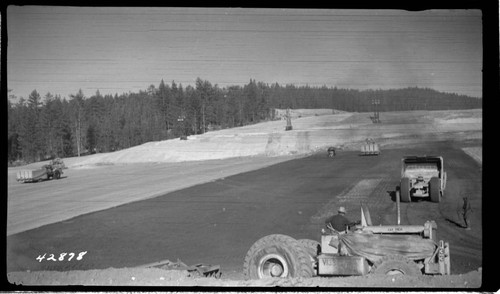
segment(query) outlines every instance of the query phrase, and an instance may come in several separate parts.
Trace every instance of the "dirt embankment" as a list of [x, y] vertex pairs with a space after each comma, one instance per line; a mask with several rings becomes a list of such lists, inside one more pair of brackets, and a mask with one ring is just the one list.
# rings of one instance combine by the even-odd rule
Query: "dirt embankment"
[[341, 149], [358, 150], [367, 138], [375, 138], [380, 145], [388, 144], [404, 146], [421, 140], [421, 136], [434, 140], [438, 139], [457, 138], [461, 140], [470, 139], [482, 139], [482, 109], [447, 111], [425, 111], [391, 112], [382, 114], [380, 124], [373, 124], [370, 118], [371, 113], [348, 113], [335, 111], [327, 115], [320, 111], [321, 115], [298, 117], [292, 120], [293, 130], [285, 132], [285, 122], [281, 120], [265, 122], [253, 125], [210, 132], [204, 134], [189, 136], [187, 140], [170, 140], [146, 143], [142, 145], [110, 153], [96, 154], [75, 160], [71, 159], [65, 160], [70, 168], [87, 165], [98, 164], [147, 163], [198, 161], [253, 156], [277, 156], [307, 154], [333, 146]]
[[[283, 120], [229, 130], [224, 130], [191, 137], [186, 143], [176, 140], [149, 143], [125, 150], [108, 154], [99, 154], [83, 158], [64, 159], [70, 169], [62, 180], [54, 183], [39, 183], [36, 187], [17, 183], [12, 178], [16, 169], [9, 169], [8, 231], [21, 232], [41, 222], [49, 223], [61, 220], [43, 220], [51, 215], [58, 215], [63, 211], [68, 212], [67, 218], [87, 212], [104, 209], [103, 204], [117, 205], [150, 197], [166, 192], [177, 180], [179, 189], [200, 182], [199, 176], [209, 174], [203, 182], [272, 164], [263, 157], [246, 157], [251, 155], [270, 156], [290, 155], [287, 159], [276, 157], [276, 162], [292, 159], [295, 155], [306, 154], [331, 146], [348, 149], [356, 149], [367, 137], [374, 138], [384, 146], [404, 145], [413, 142], [421, 142], [423, 138], [434, 140], [455, 137], [459, 140], [482, 139], [481, 110], [456, 112], [427, 112], [385, 113], [381, 115], [382, 124], [372, 124], [368, 114], [340, 114], [298, 118], [293, 121], [294, 131], [284, 132]], [[187, 272], [139, 268], [97, 270], [58, 272], [45, 271], [35, 272], [12, 272], [8, 274], [8, 281], [17, 285], [42, 285], [181, 286], [233, 286], [237, 287], [258, 286], [305, 287], [350, 287], [441, 288], [480, 288], [482, 281], [482, 269], [464, 274], [448, 276], [399, 276], [395, 277], [383, 276], [347, 277], [343, 278], [277, 279], [250, 281], [227, 279], [223, 275], [222, 279], [189, 277]], [[249, 158], [249, 163], [234, 162], [231, 173], [217, 161], [211, 161], [214, 165], [207, 165], [208, 161], [192, 162], [198, 160], [230, 158], [231, 157]], [[185, 165], [184, 161], [192, 161], [191, 165], [180, 174], [181, 166], [146, 166], [145, 164], [178, 162]], [[137, 177], [137, 164], [116, 168], [120, 163], [143, 163], [141, 171], [153, 171], [142, 177]], [[482, 158], [480, 147], [474, 146], [464, 151], [480, 162]], [[85, 198], [92, 194], [105, 196], [106, 200]], [[97, 204], [86, 211], [82, 211], [82, 204]], [[63, 206], [69, 203], [76, 205], [72, 210]], [[26, 199], [38, 199], [38, 201], [27, 201], [34, 204], [26, 206]], [[144, 187], [154, 187], [149, 193], [144, 193]], [[89, 187], [88, 181], [95, 181], [95, 186]], [[24, 216], [33, 216], [27, 224]], [[40, 193], [44, 188], [51, 193]], [[253, 161], [251, 168], [244, 166]], [[42, 202], [38, 197], [47, 196]], [[32, 211], [44, 211], [45, 215]]]
[[[285, 132], [283, 121], [272, 121], [242, 127], [211, 132], [202, 135], [190, 136], [188, 141], [174, 140], [152, 142], [117, 152], [98, 154], [84, 157], [64, 158], [67, 169], [62, 180], [55, 182], [39, 183], [35, 185], [23, 185], [15, 181], [15, 174], [18, 169], [38, 169], [43, 163], [8, 169], [8, 235], [93, 211], [109, 208], [122, 204], [147, 198], [238, 173], [265, 167], [271, 164], [322, 151], [331, 146], [346, 150], [358, 150], [366, 138], [374, 138], [382, 149], [396, 146], [403, 147], [426, 140], [461, 140], [482, 138], [482, 110], [478, 110], [393, 112], [381, 114], [382, 124], [373, 124], [368, 113], [347, 113], [335, 111], [331, 114], [306, 116], [312, 113], [304, 112], [305, 116], [293, 120], [293, 130]], [[46, 212], [41, 214], [36, 211]]]
[[79, 215], [110, 208], [132, 202], [150, 198], [199, 184], [209, 182], [221, 178], [258, 169], [291, 159], [295, 157], [279, 157], [269, 158], [262, 156], [258, 157], [234, 158], [197, 162], [193, 161], [182, 163], [148, 163], [93, 165], [78, 166], [65, 170], [61, 179], [41, 182], [24, 184], [16, 182], [16, 170], [23, 168], [9, 168], [8, 175], [8, 202], [7, 235], [11, 235], [48, 224], [66, 220]]
[[446, 276], [398, 276], [372, 275], [360, 277], [317, 277], [308, 279], [300, 278], [272, 278], [260, 280], [233, 280], [225, 279], [222, 275], [221, 279], [191, 276], [187, 271], [166, 270], [151, 268], [131, 268], [117, 269], [111, 268], [103, 270], [74, 271], [64, 272], [14, 272], [8, 274], [8, 281], [16, 285], [84, 285], [89, 286], [93, 285], [104, 286], [172, 286], [176, 287], [193, 286], [218, 287], [317, 287], [340, 288], [393, 288], [416, 289], [433, 288], [476, 289], [480, 288], [482, 284], [482, 269], [465, 274]]

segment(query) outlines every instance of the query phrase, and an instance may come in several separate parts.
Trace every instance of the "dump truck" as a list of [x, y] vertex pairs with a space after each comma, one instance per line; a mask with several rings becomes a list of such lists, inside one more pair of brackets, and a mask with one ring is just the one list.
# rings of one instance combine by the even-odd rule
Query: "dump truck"
[[367, 208], [361, 206], [361, 224], [344, 232], [329, 231], [322, 230], [321, 242], [307, 239], [297, 240], [289, 236], [277, 234], [265, 236], [253, 244], [246, 256], [244, 262], [244, 274], [247, 279], [259, 279], [277, 277], [302, 277], [306, 278], [316, 276], [360, 276], [372, 274], [395, 275], [419, 275], [423, 274], [436, 275], [450, 275], [450, 251], [448, 242], [436, 241], [436, 232], [437, 226], [434, 221], [428, 221], [421, 225], [388, 225], [372, 226]]
[[403, 202], [410, 202], [415, 198], [429, 198], [433, 202], [440, 202], [444, 192], [446, 185], [447, 176], [444, 170], [444, 161], [442, 156], [407, 156], [402, 158], [402, 162], [400, 188], [401, 200]]
[[27, 182], [38, 182], [44, 180], [56, 179], [60, 179], [61, 175], [63, 174], [63, 170], [65, 167], [64, 163], [61, 159], [57, 158], [53, 160], [48, 164], [44, 165], [39, 169], [35, 170], [21, 170], [17, 172], [16, 178], [18, 182], [26, 183]]

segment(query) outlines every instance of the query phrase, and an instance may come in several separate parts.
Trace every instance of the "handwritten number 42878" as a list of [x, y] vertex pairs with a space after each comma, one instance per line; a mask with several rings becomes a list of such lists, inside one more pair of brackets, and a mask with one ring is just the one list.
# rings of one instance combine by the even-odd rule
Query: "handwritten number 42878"
[[[57, 259], [56, 260], [56, 256], [53, 254], [49, 254], [49, 255], [46, 260], [49, 261], [64, 261], [67, 254], [68, 258], [67, 261], [71, 261], [75, 256], [77, 254], [73, 253], [61, 253]], [[88, 252], [86, 251], [82, 252], [81, 252], [77, 255], [76, 260], [82, 260], [84, 255]], [[46, 253], [42, 256], [43, 255], [39, 255], [36, 259], [37, 260], [40, 262], [42, 262], [46, 257], [47, 253]]]

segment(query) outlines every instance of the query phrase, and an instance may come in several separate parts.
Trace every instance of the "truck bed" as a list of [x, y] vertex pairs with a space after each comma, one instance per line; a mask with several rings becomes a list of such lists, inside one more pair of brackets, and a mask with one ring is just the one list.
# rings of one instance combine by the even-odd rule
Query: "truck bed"
[[46, 169], [39, 169], [37, 170], [22, 170], [17, 172], [17, 181], [26, 182], [31, 181], [35, 181], [41, 179], [45, 176], [47, 172]]
[[403, 177], [414, 178], [421, 176], [425, 178], [425, 179], [429, 179], [432, 177], [439, 177], [439, 171], [437, 165], [429, 164], [414, 164], [406, 166], [406, 167], [403, 174]]

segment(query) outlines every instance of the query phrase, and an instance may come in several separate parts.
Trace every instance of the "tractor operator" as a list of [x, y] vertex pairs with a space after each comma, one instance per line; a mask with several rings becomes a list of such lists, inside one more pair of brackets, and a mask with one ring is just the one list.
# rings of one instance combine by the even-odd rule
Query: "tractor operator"
[[332, 216], [326, 219], [325, 224], [328, 228], [337, 232], [344, 232], [348, 230], [353, 226], [360, 223], [361, 222], [352, 222], [345, 216], [346, 212], [345, 208], [341, 206], [338, 210], [338, 214]]

